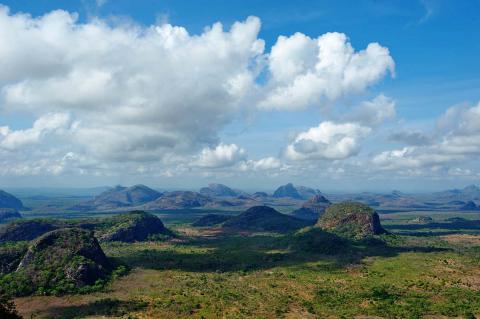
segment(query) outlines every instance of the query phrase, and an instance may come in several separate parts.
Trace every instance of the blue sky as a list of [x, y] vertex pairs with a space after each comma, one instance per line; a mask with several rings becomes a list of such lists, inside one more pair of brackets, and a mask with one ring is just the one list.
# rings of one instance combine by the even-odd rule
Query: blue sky
[[[317, 96], [295, 109], [267, 105], [257, 96], [242, 96], [241, 101], [227, 101], [232, 109], [224, 114], [222, 108], [212, 114], [205, 112], [205, 122], [199, 119], [180, 124], [190, 126], [198, 124], [212, 128], [186, 134], [183, 130], [172, 138], [163, 117], [158, 120], [162, 129], [148, 136], [137, 134], [137, 142], [123, 141], [111, 150], [132, 154], [132, 158], [117, 156], [98, 156], [106, 148], [103, 144], [92, 150], [84, 143], [99, 140], [91, 133], [107, 122], [111, 135], [99, 137], [105, 140], [118, 138], [119, 123], [112, 120], [94, 121], [109, 115], [96, 110], [94, 116], [83, 111], [93, 101], [81, 99], [82, 110], [71, 106], [79, 100], [56, 106], [59, 100], [38, 95], [13, 102], [6, 97], [0, 98], [0, 127], [7, 127], [3, 151], [0, 137], [0, 153], [4, 159], [0, 185], [13, 186], [89, 186], [120, 183], [129, 184], [144, 182], [154, 186], [195, 187], [213, 181], [229, 183], [237, 187], [250, 188], [253, 183], [264, 190], [287, 181], [333, 190], [380, 190], [397, 189], [410, 190], [439, 189], [479, 182], [480, 168], [476, 163], [480, 154], [480, 143], [472, 142], [480, 133], [477, 111], [480, 95], [480, 35], [480, 1], [355, 1], [278, 1], [125, 1], [121, 0], [93, 1], [2, 1], [9, 9], [7, 21], [22, 13], [30, 14], [26, 22], [60, 10], [79, 14], [75, 25], [88, 25], [100, 21], [115, 30], [134, 28], [146, 30], [153, 25], [183, 26], [190, 36], [204, 34], [206, 27], [220, 21], [226, 33], [234, 23], [245, 21], [250, 16], [258, 17], [262, 23], [256, 38], [264, 41], [263, 62], [259, 61], [261, 53], [250, 57], [249, 63], [268, 63], [279, 36], [291, 37], [297, 32], [314, 40], [329, 32], [343, 33], [357, 53], [374, 42], [387, 49], [394, 64], [393, 73], [388, 63], [378, 69], [378, 74], [360, 90], [347, 89], [337, 98]], [[61, 75], [49, 76], [61, 67], [49, 60], [42, 65], [42, 79], [32, 72], [18, 71], [27, 63], [6, 57], [4, 61], [12, 67], [12, 78], [0, 83], [3, 88], [31, 82], [47, 83]], [[273, 94], [276, 84], [271, 81], [273, 67], [267, 65], [253, 80], [261, 86], [259, 96]], [[381, 123], [365, 123], [365, 104], [381, 95], [385, 98], [375, 111], [385, 117]], [[336, 132], [327, 142], [318, 140], [325, 131], [308, 131], [327, 122], [334, 124], [327, 127]], [[394, 138], [410, 132], [426, 136], [421, 145]], [[42, 116], [58, 124], [28, 132]], [[348, 150], [333, 149], [329, 144], [350, 140], [355, 142]], [[60, 50], [58, 55], [68, 57], [76, 52], [74, 46]], [[142, 97], [137, 88], [125, 97], [137, 101]], [[394, 107], [394, 114], [386, 114], [382, 107], [391, 102]], [[157, 140], [167, 136], [173, 140], [167, 148]], [[213, 112], [212, 101], [195, 100]], [[33, 151], [31, 140], [42, 145], [42, 152]], [[158, 153], [147, 154], [144, 148], [158, 146]], [[7, 35], [14, 22], [0, 26]], [[160, 101], [151, 107], [163, 110], [165, 102]], [[118, 55], [118, 67], [129, 61]], [[211, 92], [203, 96], [213, 97], [225, 92]], [[306, 144], [316, 149], [302, 153]], [[146, 121], [140, 120], [134, 124], [136, 130]], [[60, 112], [69, 118], [51, 117]], [[152, 121], [146, 129], [157, 128]], [[31, 32], [28, 26], [18, 32]], [[60, 136], [73, 136], [66, 142]], [[168, 70], [175, 72], [175, 67], [166, 66]], [[179, 158], [190, 158], [184, 164]], [[55, 164], [48, 160], [57, 157]], [[128, 110], [136, 110], [133, 103]], [[294, 151], [288, 155], [289, 145]], [[370, 63], [378, 58], [372, 55]]]

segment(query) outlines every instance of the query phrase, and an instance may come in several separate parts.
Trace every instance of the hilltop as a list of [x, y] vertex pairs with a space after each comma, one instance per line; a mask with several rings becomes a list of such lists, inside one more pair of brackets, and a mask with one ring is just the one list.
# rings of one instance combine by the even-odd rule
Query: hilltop
[[22, 295], [34, 293], [39, 294], [59, 294], [76, 291], [77, 289], [98, 284], [98, 280], [105, 280], [112, 269], [111, 265], [94, 236], [92, 232], [76, 228], [65, 228], [56, 230], [46, 233], [31, 243], [27, 251], [20, 262], [15, 272], [10, 275], [16, 279], [15, 287], [10, 287], [6, 282], [7, 289], [14, 290], [17, 295]]
[[267, 206], [256, 206], [250, 208], [240, 215], [232, 217], [223, 224], [224, 229], [225, 228], [242, 231], [269, 231], [282, 233], [291, 231], [311, 225], [308, 221], [302, 220], [294, 217], [279, 213], [279, 212], [272, 208]]
[[378, 214], [371, 208], [365, 204], [354, 202], [344, 202], [342, 203], [334, 204], [327, 208], [324, 213], [319, 219], [316, 225], [325, 230], [331, 231], [349, 237], [353, 237], [357, 238], [385, 233], [385, 231], [381, 225]]
[[216, 183], [212, 183], [205, 187], [201, 188], [199, 192], [200, 194], [211, 197], [234, 197], [240, 194], [229, 187], [225, 185]]
[[161, 193], [146, 186], [140, 184], [129, 187], [117, 186], [104, 192], [97, 196], [92, 200], [72, 207], [71, 209], [76, 210], [78, 209], [83, 210], [109, 210], [127, 207], [138, 206], [153, 201], [161, 196]]
[[96, 227], [95, 235], [99, 238], [100, 241], [115, 241], [128, 242], [141, 241], [160, 236], [171, 236], [174, 234], [165, 227], [162, 221], [156, 215], [141, 211], [134, 211], [129, 213], [119, 215], [106, 219]]
[[317, 194], [304, 203], [303, 202], [302, 207], [292, 212], [291, 215], [301, 219], [312, 220], [317, 220], [319, 217], [331, 203], [327, 198], [320, 194]]
[[190, 191], [174, 191], [165, 193], [155, 200], [144, 205], [142, 208], [154, 210], [159, 209], [170, 209], [193, 208], [200, 207], [204, 206], [209, 203], [213, 202], [213, 199], [209, 197], [196, 192]]

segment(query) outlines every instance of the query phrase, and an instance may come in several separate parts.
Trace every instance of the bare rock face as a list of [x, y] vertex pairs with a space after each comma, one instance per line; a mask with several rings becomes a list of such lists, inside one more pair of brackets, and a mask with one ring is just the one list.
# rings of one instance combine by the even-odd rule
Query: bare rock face
[[98, 230], [98, 236], [101, 241], [115, 241], [128, 242], [143, 241], [156, 236], [171, 236], [172, 232], [166, 228], [160, 219], [156, 215], [141, 211], [135, 211], [127, 214], [118, 215], [105, 221], [105, 225]]
[[31, 244], [17, 268], [16, 272], [28, 278], [34, 286], [50, 288], [63, 285], [67, 283], [73, 285], [78, 288], [87, 285], [93, 285], [98, 279], [102, 279], [106, 277], [111, 269], [109, 262], [92, 232], [76, 228], [65, 228], [52, 231], [45, 234], [40, 237]]
[[378, 214], [371, 208], [364, 204], [353, 202], [345, 202], [332, 205], [326, 209], [324, 214], [318, 219], [317, 226], [318, 226], [325, 230], [332, 231], [347, 237], [358, 238], [381, 234], [386, 232], [381, 225]]

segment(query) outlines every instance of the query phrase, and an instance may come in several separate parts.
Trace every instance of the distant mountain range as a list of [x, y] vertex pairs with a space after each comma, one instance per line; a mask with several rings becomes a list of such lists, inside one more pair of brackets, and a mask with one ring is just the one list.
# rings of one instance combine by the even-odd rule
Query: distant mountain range
[[135, 185], [130, 187], [117, 186], [113, 188], [103, 192], [92, 200], [76, 205], [70, 209], [77, 210], [109, 210], [124, 207], [138, 206], [155, 200], [163, 194], [144, 185]]
[[[160, 192], [144, 185], [135, 185], [130, 187], [118, 186], [108, 189], [92, 199], [70, 207], [70, 210], [93, 211], [109, 211], [116, 210], [121, 211], [133, 209], [161, 210], [166, 209], [201, 208], [211, 208], [218, 209], [234, 207], [247, 208], [262, 205], [298, 207], [298, 218], [315, 219], [329, 204], [345, 201], [353, 201], [363, 203], [383, 211], [396, 210], [451, 210], [474, 211], [479, 209], [480, 201], [480, 187], [473, 185], [468, 186], [462, 189], [455, 189], [427, 194], [408, 194], [398, 191], [393, 191], [389, 193], [379, 193], [367, 192], [348, 194], [324, 194], [320, 190], [304, 186], [299, 186], [289, 183], [280, 186], [271, 194], [264, 192], [256, 192], [251, 194], [231, 188], [223, 184], [213, 183], [196, 191], [178, 191]], [[0, 193], [4, 202], [8, 202], [10, 206], [23, 207], [20, 201], [11, 195], [4, 192]]]
[[285, 198], [300, 199], [298, 200], [304, 199], [308, 199], [316, 195], [321, 193], [320, 191], [315, 189], [303, 186], [294, 186], [291, 182], [281, 186], [276, 189], [273, 194], [273, 198]]

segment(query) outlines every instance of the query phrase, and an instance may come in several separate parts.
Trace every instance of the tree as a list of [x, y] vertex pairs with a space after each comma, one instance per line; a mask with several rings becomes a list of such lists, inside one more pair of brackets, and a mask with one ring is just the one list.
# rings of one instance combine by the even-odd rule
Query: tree
[[0, 291], [0, 318], [5, 319], [22, 319], [22, 318], [18, 313], [16, 310], [14, 302], [7, 295], [3, 294]]

